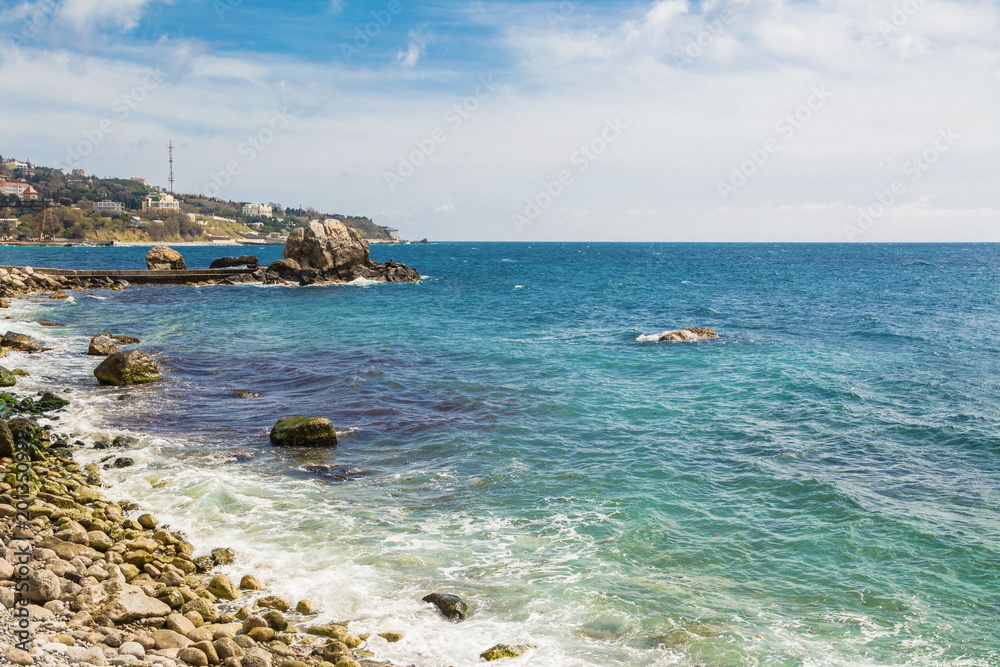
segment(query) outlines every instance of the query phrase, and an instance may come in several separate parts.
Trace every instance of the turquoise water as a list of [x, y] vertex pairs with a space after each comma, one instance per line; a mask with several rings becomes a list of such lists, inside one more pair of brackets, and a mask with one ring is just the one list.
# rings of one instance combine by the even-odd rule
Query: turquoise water
[[[149, 287], [75, 294], [71, 303], [24, 305], [19, 317], [42, 316], [69, 324], [61, 330], [20, 327], [57, 340], [65, 385], [81, 398], [77, 428], [147, 433], [136, 467], [120, 473], [111, 492], [137, 498], [206, 546], [236, 545], [243, 555], [233, 573], [259, 568], [279, 593], [314, 599], [332, 619], [354, 618], [357, 631], [407, 630], [403, 643], [373, 643], [378, 655], [419, 666], [475, 665], [479, 652], [498, 642], [538, 645], [510, 665], [1000, 665], [1000, 245], [440, 244], [372, 249], [375, 256], [415, 265], [426, 278], [418, 284], [309, 287]], [[106, 329], [141, 336], [167, 370], [166, 381], [137, 391], [138, 401], [115, 401], [117, 391], [92, 388], [93, 361], [79, 357], [88, 336]], [[141, 268], [144, 249], [0, 249], [0, 264]], [[290, 413], [325, 414], [343, 431], [335, 451], [274, 450], [266, 442], [273, 421]], [[472, 621], [449, 625], [418, 601], [431, 590], [459, 594], [475, 607]], [[716, 327], [722, 339], [695, 343], [642, 343], [639, 335], [695, 325]], [[223, 248], [184, 248], [190, 268], [206, 266]], [[234, 387], [262, 392], [255, 401], [231, 398]], [[281, 248], [267, 248], [261, 259], [277, 259]]]

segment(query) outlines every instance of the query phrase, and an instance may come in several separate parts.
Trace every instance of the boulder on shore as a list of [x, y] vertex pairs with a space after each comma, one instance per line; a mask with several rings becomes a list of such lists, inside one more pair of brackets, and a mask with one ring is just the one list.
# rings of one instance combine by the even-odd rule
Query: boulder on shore
[[349, 228], [337, 219], [328, 219], [324, 221], [311, 221], [307, 227], [297, 228], [289, 234], [284, 250], [285, 260], [294, 260], [299, 267], [298, 278], [303, 285], [321, 281], [349, 281], [359, 278], [383, 281], [416, 281], [421, 278], [416, 270], [391, 261], [385, 265], [370, 260], [368, 245], [356, 230]]
[[239, 267], [245, 266], [251, 269], [256, 269], [259, 264], [257, 256], [253, 255], [244, 255], [236, 257], [224, 257], [214, 260], [210, 265], [209, 269], [219, 269]]
[[147, 383], [157, 380], [161, 377], [156, 362], [147, 354], [138, 350], [131, 350], [126, 352], [118, 352], [109, 356], [95, 369], [94, 374], [100, 384], [120, 386]]
[[154, 271], [167, 270], [186, 270], [186, 264], [180, 253], [166, 246], [157, 246], [150, 249], [146, 255], [146, 262], [148, 270]]
[[337, 434], [330, 420], [324, 417], [312, 417], [296, 416], [279, 420], [273, 427], [270, 433], [270, 442], [276, 446], [304, 446], [309, 447], [334, 446], [338, 444]]

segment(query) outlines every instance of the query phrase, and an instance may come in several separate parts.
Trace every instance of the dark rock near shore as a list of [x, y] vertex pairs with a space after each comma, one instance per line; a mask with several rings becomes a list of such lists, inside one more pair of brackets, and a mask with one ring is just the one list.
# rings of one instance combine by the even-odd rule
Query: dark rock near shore
[[297, 280], [302, 268], [297, 261], [293, 259], [286, 258], [274, 262], [268, 267], [267, 272], [272, 274], [284, 280]]
[[327, 281], [349, 281], [359, 278], [389, 282], [400, 281], [417, 281], [420, 277], [416, 270], [391, 261], [384, 265], [370, 260], [368, 245], [357, 232], [334, 218], [323, 221], [313, 221], [307, 227], [297, 228], [290, 233], [284, 249], [285, 260], [293, 260], [301, 267], [297, 277], [301, 285]]
[[103, 334], [108, 336], [115, 342], [122, 345], [126, 345], [137, 344], [142, 342], [140, 339], [133, 337], [125, 335], [115, 334]]
[[89, 344], [88, 355], [99, 356], [109, 356], [120, 351], [110, 336], [103, 334], [92, 338]]
[[224, 257], [214, 260], [210, 265], [209, 269], [219, 269], [241, 267], [245, 266], [251, 269], [256, 269], [258, 266], [258, 258], [254, 255], [244, 255], [236, 257]]
[[156, 362], [147, 354], [138, 350], [132, 350], [125, 352], [118, 352], [108, 357], [95, 369], [94, 374], [100, 384], [120, 386], [147, 383], [157, 380], [161, 377]]
[[35, 352], [43, 350], [29, 336], [15, 332], [7, 331], [0, 342], [1, 347], [14, 350], [28, 352]]
[[147, 252], [146, 259], [147, 269], [152, 271], [167, 270], [186, 270], [186, 264], [180, 253], [166, 246], [157, 246], [152, 248]]
[[453, 595], [433, 593], [422, 598], [422, 601], [430, 603], [437, 607], [442, 614], [448, 619], [455, 622], [464, 621], [468, 616], [469, 610], [467, 604], [458, 597]]
[[279, 420], [273, 427], [270, 433], [270, 442], [276, 446], [332, 447], [337, 446], [338, 442], [337, 434], [330, 420], [324, 417], [312, 417], [297, 416]]

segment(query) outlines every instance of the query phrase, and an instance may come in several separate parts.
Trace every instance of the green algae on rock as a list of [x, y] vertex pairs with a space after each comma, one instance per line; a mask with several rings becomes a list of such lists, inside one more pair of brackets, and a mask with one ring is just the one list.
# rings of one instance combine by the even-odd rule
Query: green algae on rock
[[324, 417], [312, 417], [296, 416], [279, 420], [273, 427], [270, 433], [270, 442], [276, 446], [304, 446], [309, 447], [334, 446], [338, 444], [337, 434], [330, 420]]
[[94, 374], [100, 384], [105, 385], [121, 386], [148, 383], [157, 380], [161, 377], [158, 367], [154, 360], [147, 354], [138, 350], [131, 350], [126, 352], [118, 352], [109, 356], [95, 369]]

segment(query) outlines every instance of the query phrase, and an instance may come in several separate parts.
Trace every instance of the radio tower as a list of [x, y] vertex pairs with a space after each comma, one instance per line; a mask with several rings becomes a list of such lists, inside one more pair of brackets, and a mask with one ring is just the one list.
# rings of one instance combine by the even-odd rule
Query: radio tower
[[174, 192], [174, 186], [173, 163], [173, 150], [172, 141], [168, 145], [169, 151], [169, 176], [168, 180], [169, 184], [169, 192], [172, 193]]

